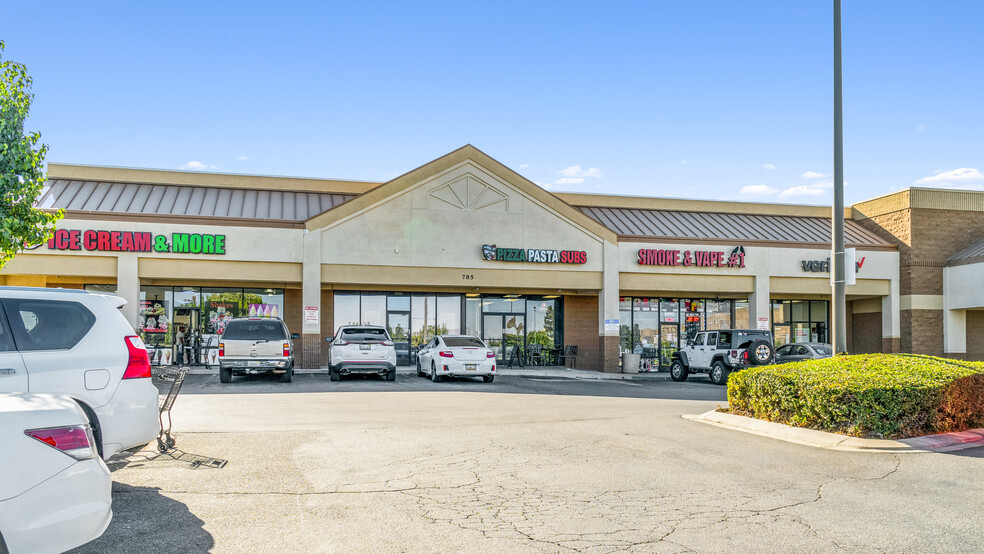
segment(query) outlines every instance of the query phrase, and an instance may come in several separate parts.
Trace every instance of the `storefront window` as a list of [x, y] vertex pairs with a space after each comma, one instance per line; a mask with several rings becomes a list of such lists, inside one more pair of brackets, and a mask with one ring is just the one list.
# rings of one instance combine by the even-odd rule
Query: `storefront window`
[[749, 315], [749, 305], [747, 300], [736, 300], [735, 303], [734, 329], [748, 329], [750, 324]]
[[360, 320], [360, 296], [357, 294], [351, 294], [335, 293], [333, 302], [334, 308], [333, 322], [336, 329], [341, 326], [346, 325], [357, 325]]
[[552, 348], [555, 344], [556, 303], [554, 299], [527, 299], [527, 344], [540, 344], [547, 348]]
[[790, 302], [791, 308], [791, 321], [795, 322], [808, 321], [810, 320], [809, 313], [810, 302], [795, 300]]
[[284, 295], [282, 289], [244, 289], [244, 309], [249, 317], [273, 317], [284, 318]]
[[171, 344], [170, 324], [172, 316], [171, 306], [172, 296], [172, 287], [163, 287], [145, 286], [140, 288], [140, 298], [138, 330], [146, 343], [152, 347], [167, 346]]
[[828, 332], [828, 320], [829, 302], [825, 301], [790, 300], [775, 300], [773, 304], [773, 327], [776, 346], [780, 346], [789, 342], [825, 342], [829, 341]]
[[679, 322], [679, 303], [676, 299], [668, 300], [665, 299], [661, 301], [661, 306], [660, 310], [662, 321], [667, 322]]
[[174, 308], [198, 308], [201, 297], [200, 289], [196, 287], [175, 287], [174, 294]]
[[688, 342], [700, 331], [704, 329], [704, 302], [701, 300], [688, 299], [682, 301], [682, 306], [684, 314], [685, 332], [685, 336]]
[[435, 334], [436, 306], [436, 295], [413, 295], [411, 303], [411, 346], [419, 346], [428, 342]]
[[436, 301], [437, 317], [437, 334], [461, 334], [461, 297], [456, 295], [454, 296], [438, 296]]
[[243, 315], [242, 303], [242, 289], [216, 288], [205, 288], [202, 293], [203, 300], [202, 305], [202, 322], [205, 334], [222, 334], [229, 320]]
[[709, 330], [722, 329], [732, 329], [732, 302], [729, 300], [709, 300], [705, 302], [706, 310], [706, 327]]
[[620, 297], [620, 352], [631, 352], [635, 341], [631, 333], [632, 325], [632, 297]]
[[646, 349], [654, 348], [658, 345], [659, 325], [659, 303], [656, 299], [642, 298], [636, 298], [633, 303], [633, 336], [632, 352], [640, 354], [647, 354]]
[[466, 334], [480, 337], [482, 334], [482, 300], [478, 297], [466, 297], [465, 330]]
[[387, 297], [384, 295], [375, 295], [363, 294], [361, 300], [361, 309], [360, 324], [365, 325], [386, 326]]
[[409, 312], [411, 307], [411, 296], [404, 294], [398, 295], [390, 294], [387, 298], [387, 310], [392, 311]]

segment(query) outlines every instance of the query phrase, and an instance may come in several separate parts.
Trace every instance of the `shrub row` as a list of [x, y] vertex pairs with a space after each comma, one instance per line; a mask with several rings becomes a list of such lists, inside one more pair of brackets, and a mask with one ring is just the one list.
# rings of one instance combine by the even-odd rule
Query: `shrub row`
[[728, 380], [728, 399], [731, 413], [797, 426], [862, 437], [901, 438], [984, 427], [984, 364], [913, 355], [870, 354], [846, 356], [754, 368], [733, 373]]

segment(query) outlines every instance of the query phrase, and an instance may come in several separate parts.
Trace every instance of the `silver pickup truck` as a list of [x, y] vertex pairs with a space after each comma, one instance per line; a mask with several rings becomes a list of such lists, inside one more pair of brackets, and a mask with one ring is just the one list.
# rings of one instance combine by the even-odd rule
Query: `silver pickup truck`
[[233, 375], [264, 373], [279, 374], [281, 382], [290, 383], [292, 379], [294, 360], [293, 339], [300, 337], [296, 334], [290, 334], [286, 325], [280, 318], [237, 318], [230, 320], [218, 344], [218, 358], [221, 383], [230, 383]]

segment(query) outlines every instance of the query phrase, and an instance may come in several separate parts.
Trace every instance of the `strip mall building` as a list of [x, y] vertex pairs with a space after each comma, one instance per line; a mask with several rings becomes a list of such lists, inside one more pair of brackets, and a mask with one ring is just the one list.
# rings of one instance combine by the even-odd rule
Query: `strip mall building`
[[[181, 325], [198, 339], [195, 362], [214, 359], [215, 339], [231, 316], [282, 316], [292, 331], [301, 333], [298, 367], [317, 368], [326, 364], [326, 339], [339, 324], [358, 323], [386, 325], [406, 354], [436, 333], [468, 333], [482, 336], [505, 359], [515, 346], [578, 347], [577, 367], [619, 372], [620, 352], [642, 349], [649, 368], [659, 369], [687, 335], [703, 329], [744, 327], [772, 329], [777, 343], [829, 340], [829, 272], [830, 208], [548, 192], [476, 149], [468, 145], [385, 183], [215, 174], [50, 164], [48, 187], [39, 205], [66, 212], [52, 241], [17, 256], [0, 274], [0, 284], [77, 288], [113, 292], [129, 300], [124, 313], [149, 344], [169, 359], [175, 330]], [[851, 352], [912, 352], [982, 359], [984, 350], [984, 286], [984, 193], [911, 189], [847, 208], [846, 243], [857, 250], [856, 284], [848, 287], [848, 345]]]

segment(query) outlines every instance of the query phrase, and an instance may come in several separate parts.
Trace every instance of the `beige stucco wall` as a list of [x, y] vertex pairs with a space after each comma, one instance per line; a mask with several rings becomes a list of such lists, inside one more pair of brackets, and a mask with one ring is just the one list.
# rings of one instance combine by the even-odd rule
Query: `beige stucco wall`
[[[409, 188], [343, 220], [330, 224], [322, 229], [322, 263], [331, 265], [398, 266], [420, 268], [535, 270], [539, 272], [600, 272], [603, 268], [603, 241], [578, 226], [557, 212], [529, 197], [511, 185], [472, 163], [465, 162]], [[482, 247], [486, 244], [507, 248], [569, 250], [586, 251], [587, 264], [563, 264], [486, 261], [482, 255]]]

